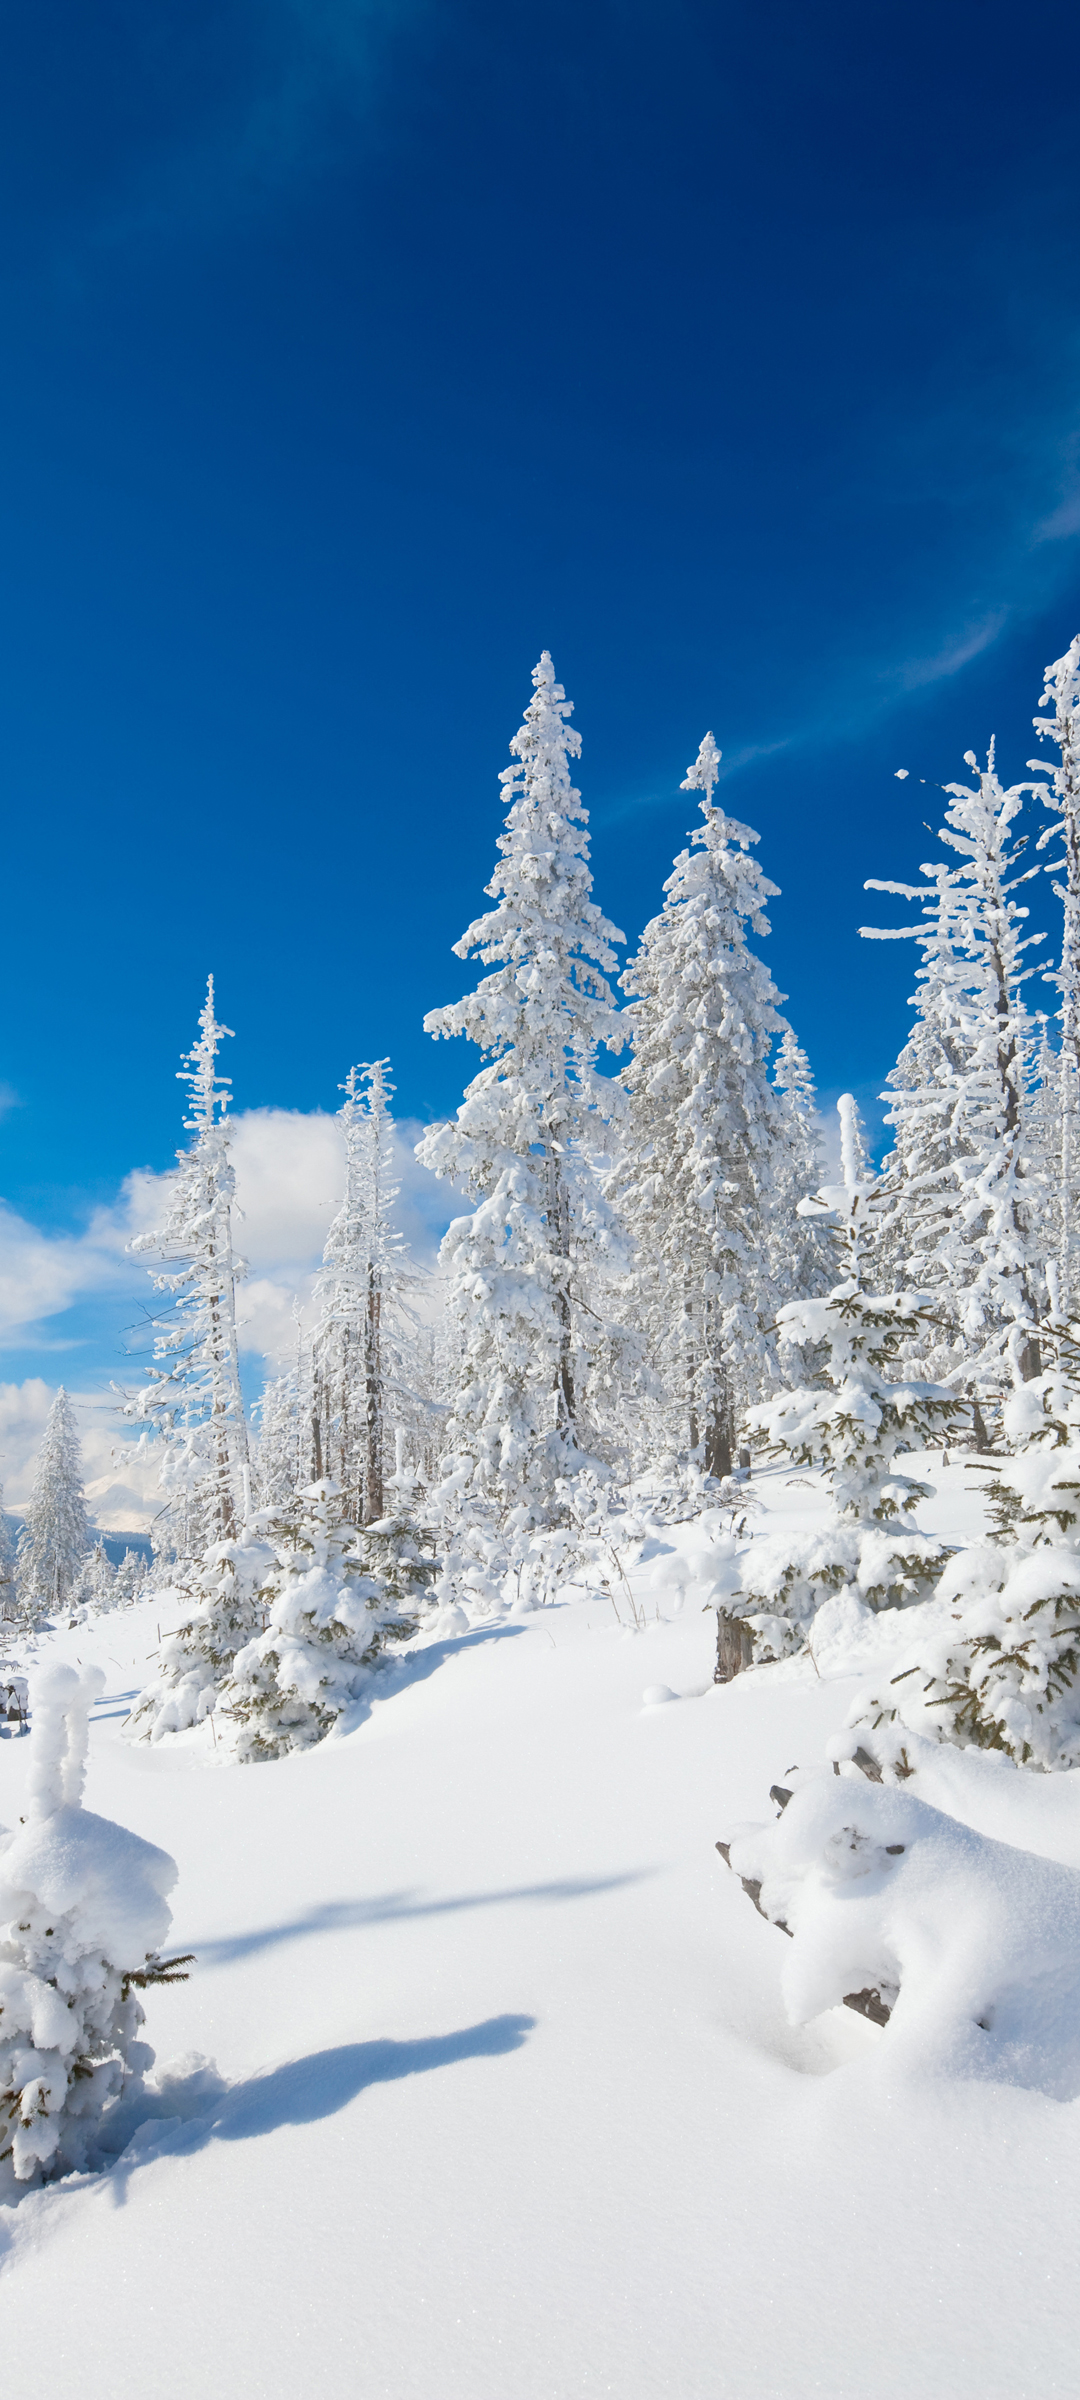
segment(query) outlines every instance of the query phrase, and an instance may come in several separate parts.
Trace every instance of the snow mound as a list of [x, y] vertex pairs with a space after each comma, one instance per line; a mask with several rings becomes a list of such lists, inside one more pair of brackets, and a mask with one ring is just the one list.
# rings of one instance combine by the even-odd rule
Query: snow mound
[[792, 1795], [773, 1824], [741, 1827], [730, 1842], [730, 1866], [749, 1885], [762, 1913], [792, 1937], [782, 1962], [782, 1992], [791, 2022], [801, 2025], [844, 1999], [877, 1995], [889, 2015], [882, 2039], [892, 2061], [940, 2074], [1010, 2083], [1066, 2100], [1080, 2094], [1080, 1873], [1039, 1856], [990, 1839], [900, 1789], [868, 1786], [853, 1775], [815, 1777]]

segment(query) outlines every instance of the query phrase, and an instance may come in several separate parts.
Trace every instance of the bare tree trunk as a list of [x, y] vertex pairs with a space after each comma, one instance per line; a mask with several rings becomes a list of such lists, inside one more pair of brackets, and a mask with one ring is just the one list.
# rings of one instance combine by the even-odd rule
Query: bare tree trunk
[[559, 1167], [558, 1156], [548, 1149], [548, 1195], [549, 1237], [553, 1254], [560, 1264], [557, 1270], [556, 1307], [559, 1327], [555, 1393], [557, 1429], [572, 1438], [575, 1431], [575, 1398], [572, 1368], [572, 1318], [569, 1289], [570, 1239], [569, 1193]]
[[752, 1632], [744, 1621], [730, 1616], [722, 1609], [717, 1609], [717, 1652], [713, 1683], [727, 1684], [752, 1663]]
[[381, 1366], [381, 1293], [377, 1281], [375, 1265], [369, 1264], [367, 1306], [365, 1324], [365, 1460], [363, 1522], [371, 1523], [381, 1518], [384, 1513], [383, 1464], [383, 1400]]

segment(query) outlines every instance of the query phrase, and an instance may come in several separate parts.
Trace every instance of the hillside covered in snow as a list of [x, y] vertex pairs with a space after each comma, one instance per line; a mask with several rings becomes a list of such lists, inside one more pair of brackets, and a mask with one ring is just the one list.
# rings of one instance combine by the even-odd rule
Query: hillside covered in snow
[[[604, 2391], [628, 2396], [981, 2395], [1071, 2390], [1079, 2324], [1061, 2242], [1080, 2193], [1075, 2111], [1080, 2092], [1080, 1833], [1075, 1770], [1039, 1776], [994, 1753], [922, 1741], [914, 1775], [875, 1783], [853, 1762], [831, 1764], [862, 1691], [910, 1647], [920, 1610], [835, 1612], [832, 1641], [716, 1685], [709, 1527], [655, 1520], [611, 1591], [567, 1586], [542, 1608], [477, 1600], [454, 1633], [431, 1624], [380, 1669], [327, 1741], [251, 1770], [234, 1764], [211, 1719], [155, 1745], [126, 1738], [127, 1713], [161, 1635], [156, 1596], [37, 1641], [37, 1663], [99, 1664], [108, 1680], [92, 1707], [87, 1806], [177, 1861], [169, 1951], [196, 1953], [189, 1981], [142, 1995], [157, 2065], [128, 2086], [97, 2165], [0, 2207], [0, 2291], [9, 2357], [48, 2345], [52, 2371], [91, 2395], [225, 2391], [545, 2400]], [[752, 1480], [742, 1547], [824, 1521], [821, 1481], [772, 1468]], [[935, 1488], [925, 1523], [956, 1544], [981, 1532], [969, 1471], [918, 1457]], [[0, 1745], [0, 1821], [18, 1828], [34, 1741], [13, 1728]], [[879, 1977], [888, 1950], [900, 1984], [884, 2026], [843, 2005], [843, 1989]], [[759, 1914], [715, 1848], [719, 1840], [777, 1916], [783, 1892], [792, 1939]]]

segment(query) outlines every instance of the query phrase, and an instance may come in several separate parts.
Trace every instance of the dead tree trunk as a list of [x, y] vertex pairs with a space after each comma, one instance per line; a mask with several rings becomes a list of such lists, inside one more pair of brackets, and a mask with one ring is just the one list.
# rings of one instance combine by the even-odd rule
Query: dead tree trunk
[[727, 1684], [752, 1663], [752, 1633], [748, 1625], [742, 1620], [732, 1617], [720, 1607], [717, 1611], [717, 1650], [714, 1683]]

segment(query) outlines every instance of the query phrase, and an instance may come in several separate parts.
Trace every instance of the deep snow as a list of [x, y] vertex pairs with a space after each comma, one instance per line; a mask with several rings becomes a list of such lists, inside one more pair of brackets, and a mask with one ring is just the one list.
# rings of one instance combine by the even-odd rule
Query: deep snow
[[[742, 1821], [770, 1821], [769, 1785], [820, 1765], [864, 1677], [803, 1657], [712, 1686], [714, 1624], [661, 1549], [635, 1579], [646, 1630], [627, 1632], [608, 1599], [579, 1598], [411, 1650], [342, 1736], [274, 1765], [226, 1766], [209, 1725], [155, 1749], [119, 1738], [156, 1641], [156, 1601], [49, 1640], [49, 1655], [103, 1665], [111, 1681], [93, 1719], [87, 1805], [170, 1852], [180, 1867], [170, 1944], [199, 1958], [190, 1984], [148, 1994], [146, 2034], [163, 2062], [192, 2051], [215, 2060], [225, 2088], [190, 2060], [114, 2169], [32, 2193], [0, 2213], [5, 2354], [88, 2397], [325, 2394], [328, 2400], [565, 2400], [578, 2393], [707, 2400], [883, 2400], [1075, 2392], [1080, 2318], [1070, 2257], [1080, 2190], [1080, 2102], [940, 2069], [841, 2007], [793, 2027], [780, 1997], [790, 1944], [752, 1909], [713, 1845]], [[917, 1798], [991, 1837], [1080, 1869], [1080, 1773], [1040, 1776], [980, 1755], [941, 1749], [918, 1771]], [[956, 1540], [979, 1524], [962, 1468], [934, 1469], [922, 1522]], [[754, 1484], [762, 1515], [819, 1506], [814, 1481], [768, 1475]], [[0, 1741], [0, 1822], [17, 1824], [29, 1742]], [[866, 1640], [902, 1641], [900, 1616]]]

